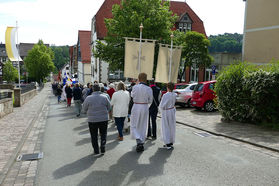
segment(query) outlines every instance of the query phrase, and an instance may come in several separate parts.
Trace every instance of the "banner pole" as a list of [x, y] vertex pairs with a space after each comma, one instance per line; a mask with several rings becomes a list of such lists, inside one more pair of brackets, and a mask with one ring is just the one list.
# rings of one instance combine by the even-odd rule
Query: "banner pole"
[[18, 34], [18, 23], [16, 20], [16, 28], [17, 38], [17, 42], [18, 56], [18, 75], [19, 83], [18, 81], [19, 87], [20, 89], [20, 63], [19, 58], [20, 54], [19, 49]]
[[171, 51], [170, 56], [169, 71], [169, 82], [171, 82], [171, 76], [172, 68], [171, 70], [172, 65], [172, 61], [173, 49], [173, 39], [174, 35], [172, 33], [170, 37], [171, 37]]
[[142, 22], [139, 28], [140, 28], [140, 41], [139, 48], [138, 63], [138, 70], [140, 74], [141, 71], [141, 56], [142, 42], [142, 35], [143, 25]]

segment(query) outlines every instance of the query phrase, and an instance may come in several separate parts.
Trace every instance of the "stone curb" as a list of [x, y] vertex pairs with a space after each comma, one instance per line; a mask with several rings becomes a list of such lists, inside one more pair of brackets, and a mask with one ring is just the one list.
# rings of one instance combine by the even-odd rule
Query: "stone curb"
[[[37, 113], [35, 117], [33, 118], [29, 124], [28, 128], [27, 128], [22, 137], [15, 150], [13, 154], [8, 161], [3, 169], [3, 173], [0, 176], [0, 185], [2, 184], [11, 168], [15, 160], [18, 155], [18, 154], [23, 146], [31, 130], [34, 125], [34, 124], [41, 114], [41, 111], [43, 107], [45, 104], [46, 100], [45, 99], [43, 103], [37, 111]], [[41, 92], [40, 90], [39, 94]], [[42, 88], [41, 90], [43, 90]]]
[[[178, 123], [186, 126], [189, 127], [197, 129], [211, 134], [217, 136], [219, 136], [231, 139], [232, 140], [238, 141], [248, 144], [258, 147], [262, 148], [275, 152], [279, 152], [279, 149], [277, 149], [266, 146], [255, 143], [245, 140], [234, 137], [228, 135], [220, 134], [222, 133], [217, 133], [213, 131], [211, 131], [198, 127], [192, 125], [185, 122], [176, 121], [176, 123]], [[160, 118], [161, 118], [161, 116], [157, 116]]]

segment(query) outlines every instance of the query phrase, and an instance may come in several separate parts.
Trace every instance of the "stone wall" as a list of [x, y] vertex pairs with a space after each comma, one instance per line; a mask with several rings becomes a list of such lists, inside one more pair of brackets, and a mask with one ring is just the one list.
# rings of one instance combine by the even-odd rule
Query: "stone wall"
[[0, 100], [0, 118], [1, 118], [10, 113], [13, 112], [13, 99], [11, 98], [8, 98]]
[[35, 89], [30, 91], [23, 94], [21, 94], [21, 89], [17, 88], [15, 88], [14, 91], [14, 101], [15, 99], [14, 105], [15, 107], [19, 107], [26, 103], [27, 102], [31, 99], [37, 94], [37, 90]]
[[33, 90], [32, 90], [21, 95], [21, 102], [22, 104], [21, 105], [25, 104], [27, 102], [34, 97], [37, 93], [36, 89], [35, 89]]

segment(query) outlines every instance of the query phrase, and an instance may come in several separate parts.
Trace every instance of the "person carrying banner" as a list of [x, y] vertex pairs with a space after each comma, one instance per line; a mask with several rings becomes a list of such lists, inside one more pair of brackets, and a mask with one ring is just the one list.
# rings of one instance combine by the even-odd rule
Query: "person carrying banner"
[[175, 141], [176, 118], [175, 114], [176, 112], [176, 110], [174, 106], [176, 101], [176, 93], [173, 92], [174, 87], [174, 83], [171, 83], [171, 82], [167, 84], [167, 88], [168, 92], [167, 93], [163, 95], [161, 102], [159, 106], [160, 110], [161, 110], [162, 116], [161, 122], [162, 124], [161, 128], [162, 140], [165, 144], [164, 147], [168, 149], [169, 150], [173, 149], [173, 144]]
[[131, 135], [132, 139], [136, 139], [137, 145], [136, 152], [140, 152], [144, 151], [144, 142], [146, 137], [147, 131], [149, 112], [149, 104], [151, 104], [153, 100], [153, 96], [152, 89], [146, 84], [147, 82], [147, 74], [145, 73], [140, 73], [138, 76], [138, 81], [139, 83], [133, 87], [133, 89], [131, 93], [131, 97], [133, 98], [134, 104], [131, 113]]

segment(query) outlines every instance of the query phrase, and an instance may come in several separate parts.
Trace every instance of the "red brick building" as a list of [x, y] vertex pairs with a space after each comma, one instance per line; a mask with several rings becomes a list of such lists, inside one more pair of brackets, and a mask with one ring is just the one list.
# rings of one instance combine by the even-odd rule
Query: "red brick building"
[[79, 30], [78, 34], [77, 51], [78, 70], [78, 74], [79, 82], [84, 83], [84, 84], [87, 83], [91, 82], [91, 40], [91, 31], [89, 31]]
[[[205, 28], [204, 27], [203, 22], [197, 15], [190, 7], [186, 2], [170, 1], [170, 10], [179, 17], [178, 18], [174, 26], [174, 30], [179, 30], [184, 32], [191, 31], [195, 31], [203, 34], [206, 36]], [[112, 6], [115, 4], [120, 4], [121, 0], [105, 0], [104, 2], [92, 20], [92, 33], [91, 40], [93, 44], [95, 39], [103, 40], [107, 33], [107, 31], [104, 20], [107, 18], [112, 18]], [[187, 68], [184, 78], [184, 81], [188, 82], [191, 81], [196, 81], [198, 76], [199, 82], [204, 80], [205, 69], [198, 70], [197, 68]], [[97, 62], [97, 60], [93, 60], [93, 64]], [[96, 66], [98, 65], [93, 65]]]

